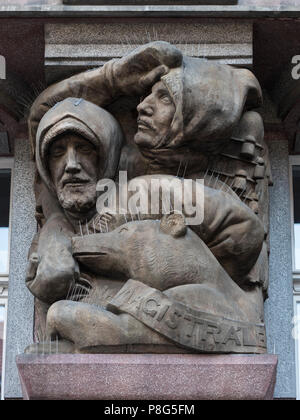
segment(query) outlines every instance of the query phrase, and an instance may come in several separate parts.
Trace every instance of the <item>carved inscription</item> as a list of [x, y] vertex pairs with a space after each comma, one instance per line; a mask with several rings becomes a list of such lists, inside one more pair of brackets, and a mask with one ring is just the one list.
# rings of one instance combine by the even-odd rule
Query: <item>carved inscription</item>
[[[268, 284], [269, 200], [268, 186], [272, 184], [271, 169], [267, 145], [264, 140], [264, 126], [262, 118], [256, 110], [262, 104], [262, 92], [256, 77], [248, 70], [183, 55], [180, 49], [164, 41], [155, 41], [140, 46], [123, 57], [109, 61], [99, 68], [73, 76], [48, 87], [34, 102], [29, 114], [29, 130], [32, 149], [36, 163], [36, 210], [39, 229], [32, 243], [26, 280], [27, 286], [43, 310], [35, 336], [63, 337], [62, 349], [67, 341], [69, 350], [76, 353], [106, 351], [112, 347], [138, 351], [145, 346], [146, 352], [179, 352], [186, 348], [195, 352], [236, 353], [264, 353], [266, 349], [263, 300], [267, 295]], [[64, 0], [65, 3], [106, 3], [101, 0]], [[232, 0], [189, 0], [193, 2], [226, 2]]]
[[209, 352], [214, 351], [243, 353], [247, 352], [247, 347], [250, 353], [264, 353], [266, 346], [266, 342], [264, 324], [250, 324], [239, 322], [205, 313], [186, 306], [179, 302], [173, 301], [161, 292], [149, 287], [138, 281], [134, 280], [128, 280], [126, 284], [114, 298], [109, 305], [109, 309], [115, 312], [124, 312], [133, 316], [149, 327], [177, 343], [185, 347], [189, 347], [198, 351]]

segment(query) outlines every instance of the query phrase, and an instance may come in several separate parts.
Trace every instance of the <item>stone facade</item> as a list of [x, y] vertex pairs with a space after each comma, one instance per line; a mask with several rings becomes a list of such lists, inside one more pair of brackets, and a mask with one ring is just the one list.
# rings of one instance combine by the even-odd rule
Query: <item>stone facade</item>
[[[32, 343], [35, 330], [33, 308], [33, 299], [25, 287], [25, 278], [28, 250], [37, 228], [34, 217], [35, 209], [33, 190], [35, 171], [31, 156], [26, 128], [26, 116], [34, 98], [48, 85], [85, 70], [101, 66], [114, 57], [118, 58], [145, 42], [161, 39], [173, 43], [185, 54], [246, 68], [254, 72], [262, 86], [265, 100], [264, 105], [260, 111], [265, 123], [265, 139], [269, 147], [274, 186], [270, 194], [270, 278], [269, 297], [265, 305], [268, 353], [278, 355], [279, 359], [275, 398], [296, 398], [296, 384], [295, 344], [291, 334], [293, 311], [293, 294], [289, 171], [289, 154], [294, 154], [294, 137], [297, 130], [299, 103], [299, 97], [289, 93], [298, 89], [279, 82], [285, 78], [283, 74], [292, 57], [300, 54], [298, 47], [300, 7], [297, 0], [274, 0], [270, 6], [270, 0], [240, 0], [221, 6], [221, 1], [202, 7], [203, 2], [194, 1], [187, 5], [169, 5], [155, 1], [151, 7], [137, 6], [138, 1], [128, 5], [118, 6], [95, 4], [79, 10], [75, 1], [51, 0], [3, 0], [0, 7], [1, 31], [4, 39], [14, 16], [23, 17], [14, 33], [10, 33], [6, 45], [0, 45], [0, 53], [6, 57], [9, 81], [22, 95], [13, 93], [8, 103], [6, 92], [0, 94], [1, 110], [0, 122], [4, 122], [5, 135], [0, 137], [1, 154], [14, 153], [15, 165], [13, 176], [13, 191], [10, 277], [6, 353], [5, 398], [21, 398], [21, 389], [14, 357]], [[280, 21], [279, 17], [289, 17], [289, 22]], [[274, 33], [281, 33], [280, 39], [274, 40]], [[16, 100], [21, 96], [22, 105]], [[5, 99], [6, 112], [2, 108]], [[21, 114], [15, 115], [17, 107]], [[34, 23], [30, 17], [38, 18]], [[81, 5], [89, 2], [79, 1]]]
[[0, 323], [0, 369], [2, 369], [2, 360], [3, 344], [3, 334], [4, 324], [2, 323]]
[[[53, 6], [65, 4], [74, 5], [78, 4], [83, 5], [88, 5], [92, 4], [94, 5], [101, 4], [105, 4], [105, 2], [101, 0], [34, 0], [3, 0], [1, 5], [17, 6], [21, 7], [38, 6], [48, 5]], [[190, 3], [186, 1], [186, 4], [197, 4], [202, 5], [209, 4], [222, 5], [222, 4], [226, 5], [230, 4], [233, 5], [244, 6], [251, 9], [251, 6], [260, 7], [270, 7], [270, 0], [206, 0], [192, 0]], [[274, 8], [280, 7], [284, 8], [297, 6], [296, 0], [273, 0], [272, 3], [271, 8], [276, 9]], [[146, 0], [136, 0], [132, 3], [144, 3], [153, 4], [153, 2]], [[167, 4], [170, 3], [171, 6], [173, 2], [169, 0], [166, 2], [159, 1], [155, 3]]]

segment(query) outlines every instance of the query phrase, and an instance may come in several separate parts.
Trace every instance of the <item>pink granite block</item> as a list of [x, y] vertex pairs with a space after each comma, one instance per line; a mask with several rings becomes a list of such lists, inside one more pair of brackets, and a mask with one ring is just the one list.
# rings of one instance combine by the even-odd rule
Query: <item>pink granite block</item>
[[148, 354], [116, 354], [82, 355], [21, 355], [17, 357], [17, 364], [22, 385], [24, 399], [77, 400], [95, 399], [100, 400], [224, 400], [257, 400], [272, 399], [276, 378], [277, 356], [269, 355], [185, 355], [172, 354], [168, 355]]
[[3, 339], [0, 338], [0, 376], [1, 374], [2, 369], [2, 365], [3, 349]]

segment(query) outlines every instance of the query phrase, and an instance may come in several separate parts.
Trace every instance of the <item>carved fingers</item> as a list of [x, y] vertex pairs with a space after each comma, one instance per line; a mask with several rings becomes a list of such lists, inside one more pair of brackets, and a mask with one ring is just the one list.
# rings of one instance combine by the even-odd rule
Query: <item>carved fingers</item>
[[26, 283], [31, 283], [29, 282], [33, 281], [36, 276], [37, 270], [40, 260], [38, 254], [34, 252], [30, 255], [28, 264], [27, 268], [26, 279]]
[[29, 127], [29, 132], [32, 148], [33, 156], [35, 149], [35, 137], [39, 123], [47, 111], [57, 103], [69, 97], [83, 98], [100, 106], [106, 106], [118, 97], [123, 95], [138, 96], [144, 93], [146, 88], [148, 88], [170, 69], [181, 66], [182, 62], [182, 54], [177, 48], [166, 42], [158, 41], [147, 44], [136, 49], [128, 55], [120, 59], [112, 60], [100, 68], [75, 75], [48, 88], [37, 98], [32, 106], [28, 121]]
[[49, 252], [42, 256], [32, 255], [30, 259], [26, 280], [26, 284], [33, 295], [42, 301], [49, 304], [53, 303], [67, 296], [69, 290], [74, 286], [75, 282], [79, 280], [80, 276], [79, 266], [72, 256], [66, 249], [60, 256], [55, 252]]
[[168, 67], [164, 65], [160, 65], [152, 70], [148, 73], [146, 75], [142, 76], [139, 82], [140, 89], [144, 92], [152, 86], [158, 81], [159, 81], [162, 76], [168, 73], [169, 69]]
[[147, 89], [157, 81], [172, 68], [181, 66], [182, 62], [182, 53], [175, 47], [166, 42], [156, 41], [145, 45], [136, 49], [128, 55], [119, 60], [113, 62], [113, 88], [117, 87], [122, 95], [140, 95], [144, 93], [146, 87]]

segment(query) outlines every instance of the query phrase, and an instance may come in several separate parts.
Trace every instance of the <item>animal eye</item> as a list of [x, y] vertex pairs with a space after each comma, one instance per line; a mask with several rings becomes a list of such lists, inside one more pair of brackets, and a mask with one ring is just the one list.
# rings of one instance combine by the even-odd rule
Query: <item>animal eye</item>
[[119, 230], [119, 234], [120, 234], [124, 232], [128, 232], [128, 228], [126, 227], [124, 227]]

